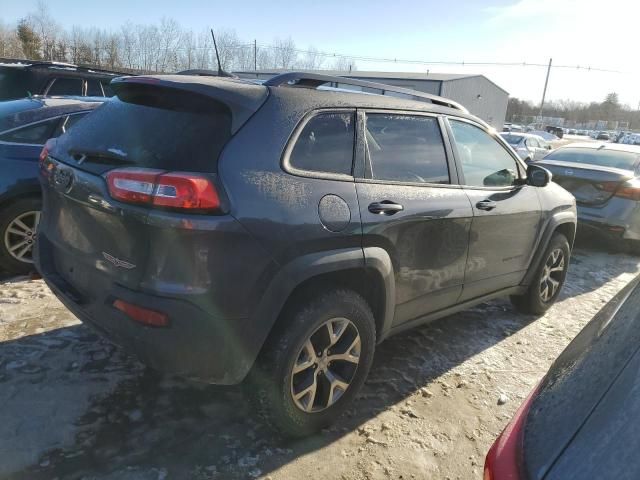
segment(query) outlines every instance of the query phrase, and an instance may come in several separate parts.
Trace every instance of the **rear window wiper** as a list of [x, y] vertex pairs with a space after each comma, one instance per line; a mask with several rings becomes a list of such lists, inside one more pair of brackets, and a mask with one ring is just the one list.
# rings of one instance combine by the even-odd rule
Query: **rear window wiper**
[[80, 165], [84, 163], [92, 163], [112, 165], [123, 165], [134, 164], [135, 162], [119, 154], [114, 151], [108, 151], [84, 149], [69, 149], [68, 154]]

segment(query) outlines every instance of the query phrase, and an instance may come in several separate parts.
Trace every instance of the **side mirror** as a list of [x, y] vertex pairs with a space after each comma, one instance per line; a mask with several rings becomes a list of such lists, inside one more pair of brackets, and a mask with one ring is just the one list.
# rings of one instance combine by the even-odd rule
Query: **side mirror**
[[527, 171], [527, 184], [536, 187], [544, 187], [550, 183], [552, 179], [552, 173], [548, 170], [538, 165], [529, 164]]

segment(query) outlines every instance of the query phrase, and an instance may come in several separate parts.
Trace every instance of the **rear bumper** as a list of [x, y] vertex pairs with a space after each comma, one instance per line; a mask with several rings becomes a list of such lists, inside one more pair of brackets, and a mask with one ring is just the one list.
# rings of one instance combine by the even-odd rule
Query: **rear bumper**
[[581, 205], [577, 205], [578, 221], [579, 227], [584, 227], [611, 238], [615, 238], [629, 240], [640, 240], [640, 209], [639, 202], [625, 199], [611, 198], [604, 207], [590, 207]]
[[[48, 252], [52, 247], [43, 234], [38, 241], [36, 249], [36, 266], [47, 284], [62, 303], [83, 322], [91, 326], [111, 340], [134, 354], [144, 363], [164, 373], [180, 375], [211, 383], [229, 385], [241, 382], [251, 367], [256, 355], [253, 348], [243, 340], [240, 332], [244, 331], [244, 338], [252, 334], [246, 331], [246, 318], [231, 319], [217, 317], [186, 298], [172, 298], [129, 289], [115, 283], [98, 271], [91, 279], [90, 293], [82, 293], [58, 273]], [[113, 307], [113, 302], [117, 299], [168, 314], [170, 325], [166, 327], [151, 327], [138, 323]]]

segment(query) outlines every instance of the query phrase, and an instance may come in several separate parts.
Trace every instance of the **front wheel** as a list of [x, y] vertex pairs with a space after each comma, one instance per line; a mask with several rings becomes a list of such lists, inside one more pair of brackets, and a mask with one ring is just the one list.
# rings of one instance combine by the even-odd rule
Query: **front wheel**
[[0, 211], [0, 269], [16, 274], [24, 274], [33, 270], [33, 247], [35, 243], [42, 204], [40, 198], [24, 198], [16, 201]]
[[271, 336], [252, 371], [246, 385], [253, 400], [269, 423], [286, 435], [293, 436], [308, 435], [333, 423], [344, 411], [362, 387], [371, 365], [375, 347], [375, 324], [373, 315], [366, 301], [358, 294], [349, 290], [335, 289], [298, 303], [280, 319], [278, 327]]
[[523, 295], [511, 296], [511, 301], [518, 311], [524, 313], [542, 315], [548, 310], [558, 297], [565, 280], [570, 258], [570, 247], [567, 239], [563, 234], [556, 232], [551, 239], [543, 257], [543, 262], [538, 269], [531, 284]]

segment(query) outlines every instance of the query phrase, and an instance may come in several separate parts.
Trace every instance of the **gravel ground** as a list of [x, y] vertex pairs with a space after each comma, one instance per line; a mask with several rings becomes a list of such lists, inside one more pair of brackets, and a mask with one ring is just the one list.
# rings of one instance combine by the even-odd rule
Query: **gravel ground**
[[595, 313], [640, 270], [640, 258], [601, 251], [590, 245], [576, 249], [561, 300], [542, 319], [516, 313], [506, 300], [494, 301], [392, 338], [380, 345], [368, 383], [351, 411], [335, 427], [308, 439], [293, 441], [276, 437], [251, 411], [239, 387], [226, 388], [202, 385], [179, 379], [160, 377], [79, 323], [51, 294], [41, 280], [11, 279], [0, 283], [0, 478], [169, 479], [366, 479], [481, 478], [484, 454], [530, 390], [539, 380], [559, 353]]

